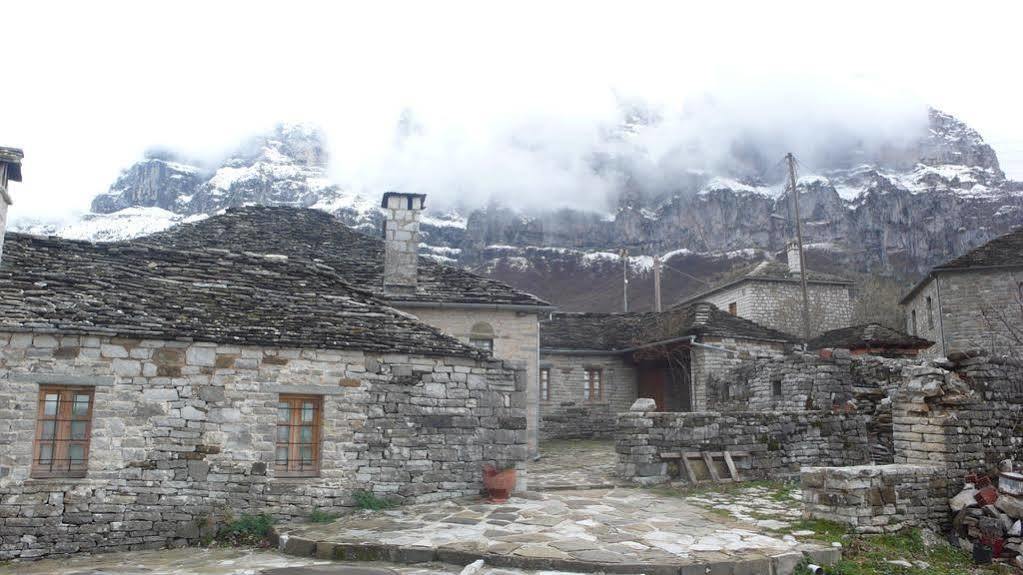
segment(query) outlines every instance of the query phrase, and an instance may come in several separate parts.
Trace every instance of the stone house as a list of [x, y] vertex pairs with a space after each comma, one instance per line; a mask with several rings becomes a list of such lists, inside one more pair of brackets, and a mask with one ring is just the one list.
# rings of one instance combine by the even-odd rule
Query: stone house
[[541, 315], [554, 309], [549, 303], [497, 281], [417, 255], [420, 215], [425, 199], [424, 195], [388, 192], [381, 202], [386, 214], [384, 239], [372, 238], [351, 229], [332, 216], [318, 210], [282, 207], [246, 207], [229, 209], [224, 213], [196, 223], [184, 224], [139, 240], [148, 244], [178, 249], [217, 248], [304, 258], [330, 266], [348, 282], [371, 293], [375, 297], [463, 342], [493, 353], [495, 357], [515, 362], [524, 367], [530, 384], [527, 391], [530, 452], [537, 450], [538, 324]]
[[556, 313], [541, 323], [540, 392], [541, 434], [543, 438], [604, 437], [613, 433], [615, 414], [624, 411], [639, 397], [654, 398], [658, 411], [698, 411], [706, 409], [708, 398], [707, 384], [712, 374], [725, 370], [749, 357], [782, 355], [796, 342], [794, 337], [727, 313], [705, 301], [662, 312], [623, 313]]
[[974, 349], [985, 349], [994, 354], [1019, 356], [1023, 351], [1023, 228], [990, 241], [956, 259], [935, 267], [899, 301], [906, 311], [907, 332], [937, 343], [927, 350], [928, 355], [942, 356]]
[[[753, 321], [763, 326], [793, 334], [802, 334], [802, 299], [799, 249], [792, 243], [787, 250], [787, 263], [768, 261], [762, 262], [726, 281], [682, 301], [677, 305], [686, 305], [696, 302], [708, 302], [730, 313]], [[826, 331], [849, 326], [852, 322], [853, 306], [851, 292], [853, 282], [837, 276], [807, 269], [807, 290], [810, 320], [810, 337], [815, 337]]]
[[525, 372], [392, 308], [346, 281], [335, 268], [310, 259], [209, 247], [167, 248], [141, 242], [100, 244], [8, 233], [0, 267], [0, 560], [97, 550], [151, 548], [192, 543], [208, 533], [216, 519], [245, 511], [298, 519], [313, 511], [349, 508], [358, 489], [407, 502], [424, 502], [479, 492], [483, 465], [515, 466], [527, 458]]
[[807, 350], [844, 349], [855, 355], [862, 355], [866, 354], [884, 357], [912, 357], [932, 346], [934, 342], [875, 323], [870, 323], [831, 330], [807, 342]]

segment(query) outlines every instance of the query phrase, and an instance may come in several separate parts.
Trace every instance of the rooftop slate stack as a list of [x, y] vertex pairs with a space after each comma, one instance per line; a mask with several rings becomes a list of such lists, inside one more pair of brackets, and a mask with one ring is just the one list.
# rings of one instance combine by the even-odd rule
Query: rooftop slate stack
[[234, 252], [215, 248], [172, 249], [136, 242], [99, 244], [10, 233], [7, 244], [7, 256], [0, 267], [0, 329], [14, 331], [59, 332], [224, 343], [480, 357], [478, 351], [385, 305], [366, 291], [351, 286], [335, 270], [321, 262], [281, 256]]
[[428, 258], [418, 257], [416, 288], [397, 295], [387, 293], [384, 287], [384, 241], [357, 233], [329, 214], [311, 209], [254, 206], [228, 209], [225, 213], [199, 222], [179, 225], [169, 230], [136, 240], [146, 244], [181, 249], [207, 248], [241, 249], [257, 253], [281, 254], [309, 259], [328, 265], [350, 284], [369, 290], [395, 304], [399, 303], [520, 306], [524, 308], [551, 308], [550, 303], [498, 281], [488, 279], [461, 269], [440, 264]]
[[934, 342], [897, 330], [875, 323], [868, 323], [829, 331], [808, 342], [808, 349], [838, 348], [845, 349], [892, 349], [916, 350], [929, 348]]

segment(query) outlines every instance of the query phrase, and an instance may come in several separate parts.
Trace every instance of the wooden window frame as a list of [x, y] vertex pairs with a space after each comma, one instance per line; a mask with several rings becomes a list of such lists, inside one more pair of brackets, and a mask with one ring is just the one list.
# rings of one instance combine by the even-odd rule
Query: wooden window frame
[[934, 325], [933, 304], [931, 296], [926, 296], [925, 301], [926, 308], [927, 314], [928, 325], [928, 329], [933, 329]]
[[584, 400], [592, 402], [598, 402], [603, 401], [604, 393], [603, 368], [585, 368], [586, 380], [584, 390]]
[[728, 305], [728, 312], [730, 315], [737, 316], [737, 302], [730, 302]]
[[551, 369], [548, 367], [541, 367], [539, 373], [539, 381], [540, 401], [550, 401], [550, 381]]
[[[276, 477], [319, 477], [322, 463], [322, 442], [323, 410], [324, 403], [322, 395], [280, 394], [277, 403], [275, 427], [274, 469]], [[306, 403], [312, 403], [313, 407], [312, 421], [306, 422], [303, 418]], [[301, 456], [301, 448], [306, 446], [311, 448], [311, 463], [307, 464]], [[312, 427], [310, 441], [302, 441], [302, 427]], [[287, 449], [283, 465], [278, 457], [281, 448]], [[287, 403], [288, 418], [285, 423], [282, 419], [282, 410]], [[281, 441], [281, 428], [286, 429], [287, 441]]]
[[[95, 387], [74, 386], [40, 385], [39, 389], [35, 437], [33, 442], [32, 461], [30, 473], [31, 478], [81, 478], [87, 475], [91, 441], [92, 421], [95, 399]], [[75, 412], [76, 398], [83, 395], [89, 397], [85, 414]], [[47, 396], [58, 395], [51, 415], [47, 414]], [[84, 423], [84, 431], [77, 441], [72, 435], [76, 423]], [[81, 446], [83, 457], [72, 460], [70, 454], [72, 446]], [[50, 458], [43, 458], [42, 451], [45, 447], [49, 447]]]

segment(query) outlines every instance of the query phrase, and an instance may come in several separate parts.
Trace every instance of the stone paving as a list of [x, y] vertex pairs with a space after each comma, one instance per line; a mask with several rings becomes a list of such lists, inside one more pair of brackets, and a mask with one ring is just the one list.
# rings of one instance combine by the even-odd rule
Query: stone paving
[[587, 440], [552, 440], [541, 443], [540, 449], [541, 458], [528, 464], [528, 477], [529, 489], [533, 491], [546, 491], [568, 489], [603, 488], [613, 487], [622, 483], [614, 476], [617, 458], [613, 441]]
[[328, 524], [294, 524], [278, 528], [280, 548], [288, 553], [338, 559], [385, 559], [398, 562], [439, 561], [465, 565], [479, 558], [496, 567], [682, 575], [704, 573], [707, 565], [721, 566], [723, 573], [753, 573], [790, 572], [807, 551], [820, 563], [835, 559], [835, 550], [811, 542], [801, 542], [791, 535], [777, 536], [748, 525], [742, 525], [677, 497], [634, 488], [551, 491], [526, 498], [516, 497], [503, 504], [488, 504], [477, 498], [406, 507], [396, 510], [357, 513]]
[[728, 491], [712, 491], [686, 496], [685, 501], [701, 507], [726, 513], [732, 518], [742, 523], [770, 530], [786, 530], [802, 518], [802, 492], [794, 485], [789, 486], [767, 485], [759, 485], [755, 484]]

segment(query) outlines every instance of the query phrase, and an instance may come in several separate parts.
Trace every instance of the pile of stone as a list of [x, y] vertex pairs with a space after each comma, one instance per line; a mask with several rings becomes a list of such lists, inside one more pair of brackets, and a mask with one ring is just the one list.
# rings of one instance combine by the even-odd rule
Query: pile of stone
[[954, 513], [953, 530], [960, 546], [972, 554], [977, 562], [987, 562], [998, 559], [1009, 560], [1019, 566], [1023, 566], [1023, 473], [1016, 472], [1011, 461], [1007, 460], [1000, 463], [998, 475], [993, 477], [985, 474], [970, 474], [965, 477], [966, 483], [962, 491], [950, 499], [949, 505]]

